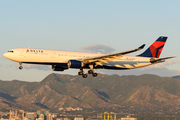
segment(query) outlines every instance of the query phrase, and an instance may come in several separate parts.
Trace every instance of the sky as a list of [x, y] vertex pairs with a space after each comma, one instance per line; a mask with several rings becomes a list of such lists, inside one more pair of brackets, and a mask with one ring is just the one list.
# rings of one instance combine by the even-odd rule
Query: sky
[[130, 70], [119, 71], [111, 70], [97, 70], [98, 73], [107, 74], [130, 75], [155, 74], [159, 76], [171, 76], [180, 75], [180, 58], [179, 53], [180, 49], [179, 44], [180, 37], [179, 33], [180, 29], [180, 15], [179, 17], [180, 9], [180, 0], [149, 0], [145, 1], [139, 0], [133, 0], [129, 1], [121, 0], [80, 0], [76, 1], [70, 0], [25, 0], [1, 0], [0, 3], [0, 80], [18, 80], [34, 82], [35, 81], [40, 81], [50, 74], [53, 73], [76, 75], [79, 70], [70, 69], [63, 72], [55, 72], [51, 70], [51, 66], [33, 65], [23, 64], [24, 70], [18, 70], [19, 64], [4, 58], [3, 53], [7, 52], [9, 49], [18, 48], [32, 48], [47, 49], [71, 51], [93, 52], [112, 53], [122, 52], [136, 48], [143, 44], [146, 44], [145, 49], [128, 55], [132, 56], [140, 54], [146, 49], [160, 36], [167, 36], [168, 39], [160, 57], [176, 56], [176, 58], [170, 59], [163, 63], [154, 65], [147, 67]]

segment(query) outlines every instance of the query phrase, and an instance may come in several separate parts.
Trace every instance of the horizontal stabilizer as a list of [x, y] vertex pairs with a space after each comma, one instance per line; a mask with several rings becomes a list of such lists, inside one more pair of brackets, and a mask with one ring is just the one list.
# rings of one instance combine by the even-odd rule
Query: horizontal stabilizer
[[152, 58], [150, 61], [151, 63], [162, 62], [164, 61], [162, 60], [164, 60], [176, 57], [177, 56], [171, 56], [173, 57], [168, 57], [157, 59]]

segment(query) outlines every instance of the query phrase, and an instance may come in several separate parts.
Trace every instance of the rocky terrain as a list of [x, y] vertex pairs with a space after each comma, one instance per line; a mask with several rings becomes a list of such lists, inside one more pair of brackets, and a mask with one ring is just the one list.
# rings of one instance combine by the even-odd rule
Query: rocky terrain
[[100, 74], [98, 77], [94, 78], [90, 76], [85, 79], [79, 76], [56, 74], [52, 73], [40, 82], [27, 82], [15, 80], [11, 81], [4, 81], [0, 80], [0, 109], [22, 109], [31, 111], [39, 109], [59, 110], [57, 109], [62, 108], [70, 107], [77, 108], [75, 107], [85, 108], [89, 108], [93, 109], [102, 108], [114, 108], [124, 106], [132, 108], [151, 108], [156, 109], [169, 107], [174, 108], [180, 107], [180, 80], [175, 78], [167, 77], [161, 77], [154, 75], [128, 76], [108, 75]]

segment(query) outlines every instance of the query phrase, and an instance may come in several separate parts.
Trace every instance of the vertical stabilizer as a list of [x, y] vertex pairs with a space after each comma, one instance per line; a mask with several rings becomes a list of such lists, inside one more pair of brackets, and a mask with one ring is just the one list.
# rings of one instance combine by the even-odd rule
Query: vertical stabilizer
[[148, 57], [159, 58], [160, 55], [162, 51], [164, 46], [167, 39], [167, 37], [161, 36], [146, 50], [146, 51], [139, 55], [137, 56]]

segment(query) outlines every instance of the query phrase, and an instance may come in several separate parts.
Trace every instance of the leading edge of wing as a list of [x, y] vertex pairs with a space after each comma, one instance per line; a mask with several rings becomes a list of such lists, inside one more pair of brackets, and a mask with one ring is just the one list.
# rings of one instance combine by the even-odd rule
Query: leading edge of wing
[[88, 60], [103, 59], [104, 58], [113, 58], [114, 57], [123, 55], [135, 52], [140, 50], [144, 48], [145, 44], [144, 44], [139, 47], [135, 49], [127, 51], [117, 53], [104, 55], [102, 56], [94, 57], [90, 58], [86, 58], [81, 61], [84, 61], [85, 63], [85, 60], [87, 64], [88, 62]]

